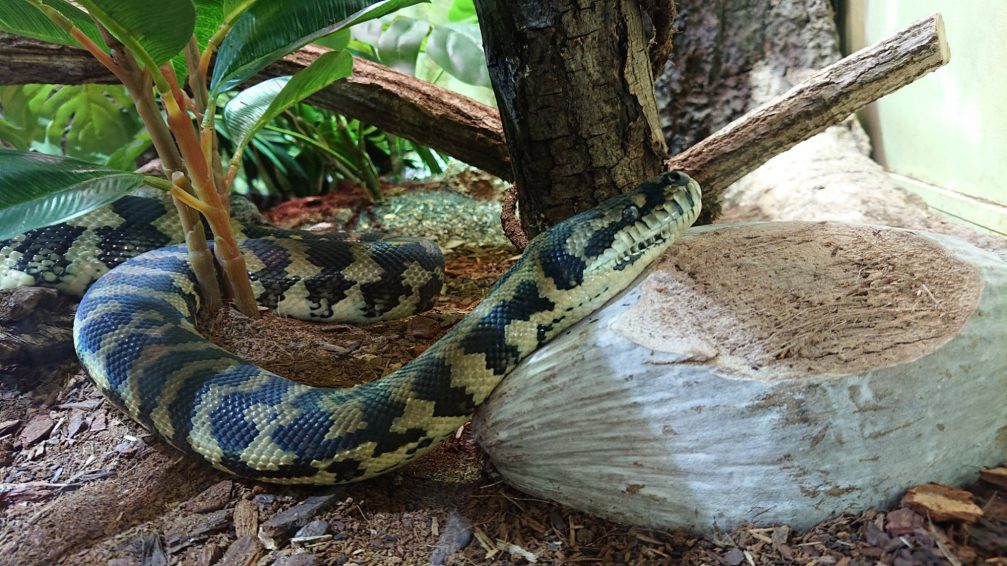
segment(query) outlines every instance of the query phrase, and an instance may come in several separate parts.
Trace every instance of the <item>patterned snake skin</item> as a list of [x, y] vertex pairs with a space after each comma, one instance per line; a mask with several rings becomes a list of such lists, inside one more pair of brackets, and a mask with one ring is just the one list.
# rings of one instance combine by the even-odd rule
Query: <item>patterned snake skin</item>
[[[475, 409], [523, 358], [622, 291], [697, 218], [701, 197], [698, 184], [682, 173], [668, 172], [646, 182], [634, 190], [566, 220], [534, 239], [516, 264], [496, 283], [481, 303], [438, 342], [404, 367], [378, 380], [349, 389], [312, 387], [272, 374], [208, 342], [194, 326], [200, 295], [183, 246], [156, 249], [124, 262], [91, 285], [78, 308], [74, 328], [75, 347], [83, 365], [107, 397], [144, 426], [180, 450], [199, 455], [215, 467], [237, 475], [277, 483], [330, 484], [357, 481], [388, 471], [416, 458], [466, 422]], [[288, 235], [247, 241], [243, 248], [259, 293], [266, 305], [302, 318], [315, 319], [349, 315], [350, 320], [377, 320], [427, 307], [439, 290], [441, 271], [425, 244], [374, 242], [363, 248], [314, 236]], [[32, 258], [42, 269], [30, 274], [23, 270], [26, 244], [39, 234], [2, 243], [0, 284], [31, 284], [39, 279], [73, 292], [89, 283], [73, 265], [89, 254], [107, 266], [101, 235], [65, 225], [45, 229], [44, 235], [59, 244], [40, 244]], [[152, 228], [163, 221], [152, 205], [148, 217], [134, 216], [111, 229], [139, 237], [118, 246], [160, 246], [169, 242], [151, 241]], [[87, 275], [92, 280], [103, 268], [91, 266]], [[404, 246], [405, 252], [387, 255], [385, 251]], [[323, 290], [322, 281], [336, 284]]]

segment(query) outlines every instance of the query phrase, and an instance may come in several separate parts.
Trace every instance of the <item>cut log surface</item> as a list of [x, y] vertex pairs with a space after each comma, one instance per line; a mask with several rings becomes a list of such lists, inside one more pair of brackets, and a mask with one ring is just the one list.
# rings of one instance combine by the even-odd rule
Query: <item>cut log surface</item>
[[725, 528], [749, 521], [807, 527], [835, 514], [890, 504], [912, 485], [930, 482], [957, 484], [975, 479], [978, 467], [999, 464], [1007, 450], [1007, 350], [1007, 262], [958, 239], [924, 232], [834, 223], [785, 222], [710, 226], [694, 229], [623, 295], [527, 359], [500, 386], [477, 414], [475, 430], [505, 480], [526, 492], [616, 520], [651, 527]]

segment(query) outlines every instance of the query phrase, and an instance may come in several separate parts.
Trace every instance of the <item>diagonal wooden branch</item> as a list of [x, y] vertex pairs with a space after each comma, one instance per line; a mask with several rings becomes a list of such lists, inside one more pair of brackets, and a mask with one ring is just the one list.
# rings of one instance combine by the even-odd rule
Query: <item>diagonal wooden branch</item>
[[852, 113], [872, 102], [910, 83], [947, 63], [950, 55], [940, 14], [935, 14], [914, 23], [876, 44], [852, 54], [817, 72], [785, 93], [762, 106], [751, 111], [668, 161], [668, 169], [681, 169], [691, 174], [703, 187], [704, 205], [714, 202], [726, 188], [770, 159], [831, 126], [841, 122]]
[[[853, 54], [822, 70], [770, 103], [752, 111], [669, 161], [669, 167], [683, 169], [695, 177], [704, 188], [704, 204], [715, 204], [725, 188], [766, 161], [844, 119], [848, 114], [946, 64], [950, 57], [939, 13], [914, 23], [876, 45]], [[440, 150], [506, 179], [513, 177], [497, 111], [465, 97], [367, 61], [354, 60], [354, 77], [334, 84], [314, 97], [312, 101], [374, 124], [383, 129]], [[73, 84], [84, 82], [113, 82], [113, 78], [83, 51], [41, 43], [0, 33], [0, 85], [39, 82]], [[263, 76], [290, 74], [310, 64], [323, 51], [308, 47], [267, 68]]]

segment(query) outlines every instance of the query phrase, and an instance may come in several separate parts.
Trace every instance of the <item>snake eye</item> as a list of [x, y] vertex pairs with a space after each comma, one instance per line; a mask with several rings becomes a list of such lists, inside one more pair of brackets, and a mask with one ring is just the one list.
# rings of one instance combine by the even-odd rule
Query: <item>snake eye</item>
[[638, 220], [640, 216], [640, 212], [638, 207], [634, 205], [629, 205], [622, 210], [622, 217], [625, 222], [630, 223], [634, 222]]

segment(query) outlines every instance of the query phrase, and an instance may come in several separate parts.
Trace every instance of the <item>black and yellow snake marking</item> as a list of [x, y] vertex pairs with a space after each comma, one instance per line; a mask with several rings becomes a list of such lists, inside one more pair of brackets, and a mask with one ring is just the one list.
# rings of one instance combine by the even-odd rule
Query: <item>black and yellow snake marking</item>
[[[521, 258], [493, 287], [482, 302], [441, 340], [403, 368], [376, 381], [350, 389], [319, 388], [300, 384], [263, 370], [209, 343], [194, 326], [200, 295], [181, 246], [151, 251], [128, 261], [101, 277], [88, 291], [79, 306], [74, 327], [75, 346], [82, 363], [106, 395], [138, 421], [176, 447], [201, 456], [215, 467], [238, 475], [272, 482], [326, 484], [355, 481], [383, 473], [411, 460], [457, 429], [521, 359], [622, 291], [683, 231], [694, 222], [700, 207], [700, 187], [683, 173], [668, 172], [646, 182], [632, 191], [560, 223], [532, 241]], [[398, 267], [404, 289], [423, 287], [422, 268]], [[314, 241], [269, 240], [268, 247], [285, 258], [291, 247], [313, 248]], [[265, 258], [260, 243], [249, 243], [251, 256]], [[363, 311], [392, 311], [394, 307], [376, 304], [362, 307]], [[276, 269], [286, 261], [262, 260], [265, 269]], [[305, 297], [296, 296], [290, 302], [307, 306]], [[345, 288], [331, 296], [354, 294]]]

